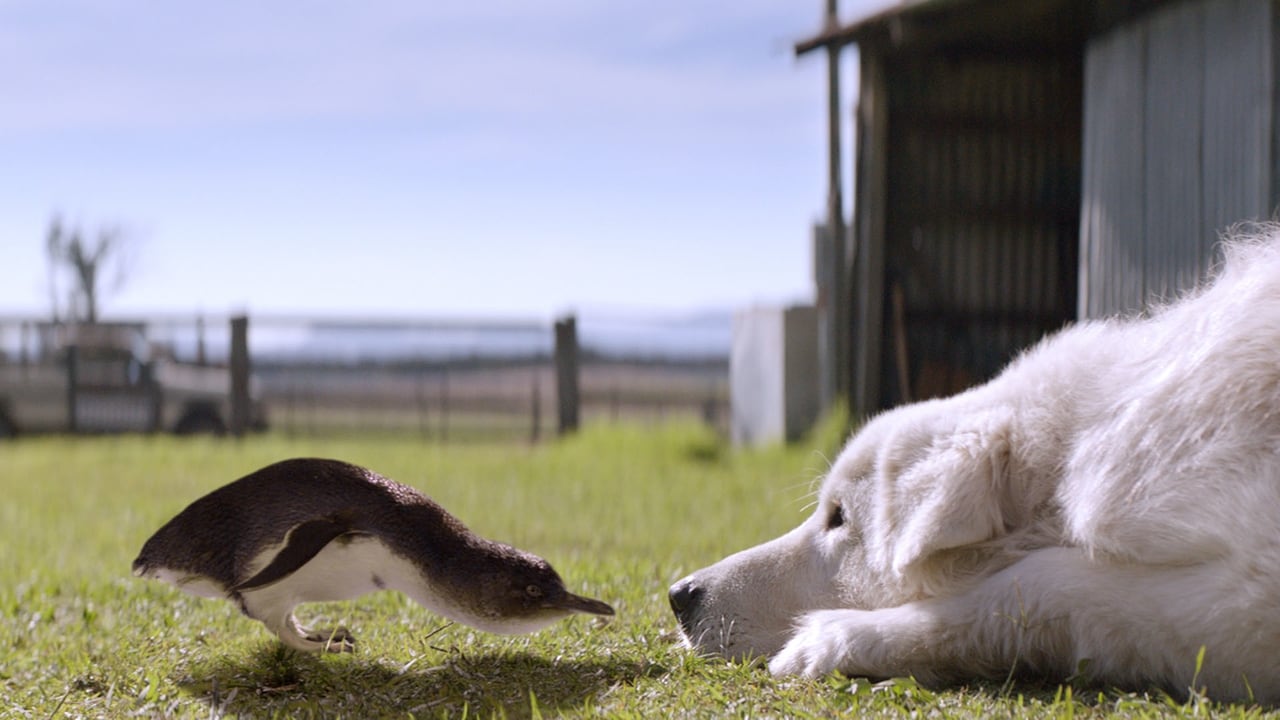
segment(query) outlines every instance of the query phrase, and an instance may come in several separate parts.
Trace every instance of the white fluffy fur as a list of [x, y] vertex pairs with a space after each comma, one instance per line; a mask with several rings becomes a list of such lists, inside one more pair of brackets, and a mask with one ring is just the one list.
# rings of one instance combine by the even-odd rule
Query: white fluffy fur
[[[935, 684], [975, 677], [1002, 678], [1015, 667], [1062, 680], [1082, 668], [1099, 683], [1133, 687], [1155, 685], [1179, 694], [1194, 686], [1216, 698], [1280, 703], [1280, 231], [1264, 227], [1257, 237], [1234, 239], [1213, 283], [1146, 318], [1082, 323], [1041, 342], [985, 385], [953, 397], [901, 407], [877, 416], [852, 437], [821, 486], [816, 511], [803, 524], [780, 538], [727, 558], [681, 581], [698, 589], [697, 601], [679, 612], [690, 645], [730, 657], [767, 657], [774, 674], [906, 676]], [[1204, 665], [1196, 675], [1197, 653], [1204, 647]]]

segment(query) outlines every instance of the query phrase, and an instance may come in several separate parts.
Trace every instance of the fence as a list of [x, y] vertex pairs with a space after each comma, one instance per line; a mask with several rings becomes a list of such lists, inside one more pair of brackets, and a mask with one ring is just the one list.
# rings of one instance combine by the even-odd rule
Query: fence
[[[618, 341], [601, 331], [601, 321], [587, 322], [588, 335], [579, 338], [579, 324], [571, 318], [552, 327], [544, 323], [413, 320], [344, 320], [257, 316], [248, 320], [246, 337], [252, 374], [251, 392], [265, 412], [268, 427], [285, 434], [310, 436], [368, 434], [417, 436], [434, 442], [491, 439], [537, 441], [585, 423], [658, 421], [680, 417], [701, 419], [724, 431], [728, 415], [727, 341], [722, 355], [715, 352], [715, 344], [680, 353], [677, 342]], [[231, 351], [231, 323], [223, 319], [163, 318], [133, 325], [144, 328], [153, 355], [175, 359], [179, 364], [224, 367], [239, 359]], [[0, 319], [0, 361], [38, 358], [47, 348], [28, 348], [29, 329]], [[644, 323], [622, 322], [620, 335], [645, 335]], [[0, 407], [6, 389], [0, 385]]]
[[[310, 367], [291, 365], [258, 365], [255, 370], [272, 427], [287, 433], [303, 435], [342, 433], [414, 434], [427, 439], [447, 441], [497, 437], [539, 439], [558, 432], [560, 425], [557, 381], [551, 361], [495, 363], [454, 363], [401, 367]], [[679, 417], [703, 419], [722, 429], [727, 417], [727, 367], [722, 364], [598, 359], [585, 360], [579, 367], [578, 415], [583, 423], [628, 421], [649, 422]]]

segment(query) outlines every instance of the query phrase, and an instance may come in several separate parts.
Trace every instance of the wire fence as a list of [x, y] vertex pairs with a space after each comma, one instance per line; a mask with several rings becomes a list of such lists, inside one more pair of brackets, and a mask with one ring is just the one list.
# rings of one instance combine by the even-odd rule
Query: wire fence
[[[539, 440], [558, 430], [556, 380], [551, 361], [531, 362], [513, 361], [506, 364], [456, 364], [413, 368], [268, 366], [256, 369], [272, 427], [287, 433], [301, 435], [369, 433], [413, 435], [440, 441], [499, 438]], [[720, 428], [727, 420], [727, 370], [711, 364], [613, 360], [586, 362], [579, 368], [581, 422], [650, 422], [678, 418], [700, 419]]]
[[[538, 442], [557, 433], [564, 419], [553, 326], [541, 322], [351, 319], [257, 316], [249, 318], [248, 340], [255, 405], [271, 430], [298, 436], [370, 434], [412, 436], [439, 442], [498, 440]], [[646, 318], [585, 321], [575, 349], [575, 410], [582, 423], [621, 422], [658, 422], [678, 418], [697, 419], [724, 431], [728, 421], [728, 321], [669, 322]], [[136, 330], [131, 349], [142, 365], [154, 362], [215, 369], [228, 365], [229, 334], [227, 318], [174, 317], [118, 324]], [[60, 355], [45, 322], [0, 317], [0, 365], [52, 365]], [[14, 391], [0, 376], [0, 413]], [[21, 418], [9, 418], [9, 424], [22, 428]]]

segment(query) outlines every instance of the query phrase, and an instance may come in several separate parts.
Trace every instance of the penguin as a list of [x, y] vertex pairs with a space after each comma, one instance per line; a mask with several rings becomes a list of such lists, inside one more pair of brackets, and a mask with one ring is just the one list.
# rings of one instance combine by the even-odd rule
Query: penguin
[[246, 616], [260, 621], [288, 647], [306, 651], [351, 652], [356, 640], [344, 627], [328, 630], [304, 628], [294, 617], [295, 606], [308, 602], [346, 600], [384, 589], [400, 591], [430, 610], [453, 621], [493, 633], [516, 634], [535, 631], [575, 612], [611, 617], [615, 610], [606, 602], [570, 593], [553, 567], [541, 557], [477, 535], [437, 503], [416, 490], [361, 467], [337, 460], [300, 457], [271, 464], [197, 499], [153, 534], [144, 544], [132, 567], [135, 576], [165, 581], [194, 596], [232, 599]]

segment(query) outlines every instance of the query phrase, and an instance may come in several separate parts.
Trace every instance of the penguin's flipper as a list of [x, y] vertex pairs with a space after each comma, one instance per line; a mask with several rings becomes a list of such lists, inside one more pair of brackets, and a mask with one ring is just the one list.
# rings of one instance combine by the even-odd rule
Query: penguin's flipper
[[237, 593], [243, 592], [266, 586], [278, 581], [292, 574], [312, 559], [332, 540], [346, 534], [354, 534], [351, 523], [338, 516], [329, 516], [304, 522], [294, 527], [287, 535], [285, 545], [266, 567], [250, 578], [236, 585], [232, 590]]

